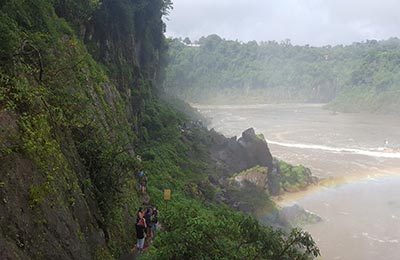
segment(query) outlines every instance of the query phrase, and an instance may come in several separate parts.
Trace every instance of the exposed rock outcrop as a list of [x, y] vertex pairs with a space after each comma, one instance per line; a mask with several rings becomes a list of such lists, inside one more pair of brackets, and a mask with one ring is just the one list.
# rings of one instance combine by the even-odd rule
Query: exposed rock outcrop
[[241, 187], [245, 185], [246, 182], [254, 185], [259, 188], [261, 188], [265, 190], [268, 190], [268, 184], [267, 186], [268, 181], [268, 177], [267, 172], [268, 168], [264, 167], [257, 166], [257, 167], [252, 168], [241, 173], [233, 177], [233, 180], [237, 182]]
[[[266, 141], [262, 135], [257, 135], [252, 127], [243, 132], [241, 137], [237, 140], [236, 137], [228, 138], [212, 130], [211, 133], [211, 143], [209, 145], [212, 157], [216, 162], [218, 169], [222, 174], [222, 179], [235, 176], [234, 180], [241, 186], [245, 182], [261, 187], [270, 195], [276, 196], [284, 192], [294, 192], [305, 189], [309, 185], [317, 181], [311, 174], [310, 170], [303, 166], [293, 166], [273, 158], [271, 154]], [[220, 177], [218, 180], [214, 180], [215, 183], [223, 183]], [[224, 183], [224, 185], [231, 185], [231, 183]]]
[[310, 224], [314, 224], [319, 222], [322, 221], [322, 218], [314, 213], [311, 212], [306, 210], [300, 206], [296, 204], [293, 205], [288, 207], [286, 207], [282, 208], [279, 213], [279, 217], [281, 221], [281, 222], [285, 222], [289, 223], [292, 227], [297, 227], [306, 225]]
[[264, 138], [261, 138], [256, 135], [254, 129], [250, 128], [243, 132], [241, 137], [237, 140], [236, 137], [230, 138], [229, 139], [222, 135], [214, 131], [213, 132], [211, 147], [211, 152], [213, 159], [217, 161], [217, 164], [225, 175], [230, 175], [234, 173], [238, 173], [256, 166], [263, 166], [268, 168], [268, 171], [271, 171], [273, 167], [273, 160], [267, 144]]
[[222, 202], [238, 210], [257, 215], [263, 223], [277, 227], [286, 228], [307, 224], [315, 223], [322, 220], [320, 217], [306, 211], [297, 205], [288, 208], [278, 209], [268, 196], [276, 196], [286, 192], [295, 192], [304, 189], [309, 185], [316, 181], [309, 169], [303, 166], [294, 166], [273, 158], [271, 154], [266, 141], [262, 135], [256, 135], [254, 129], [250, 128], [243, 132], [241, 137], [237, 140], [236, 137], [228, 138], [211, 130], [211, 140], [213, 142], [209, 145], [212, 157], [216, 162], [218, 169], [222, 176], [210, 178], [212, 182], [222, 188], [218, 199]]

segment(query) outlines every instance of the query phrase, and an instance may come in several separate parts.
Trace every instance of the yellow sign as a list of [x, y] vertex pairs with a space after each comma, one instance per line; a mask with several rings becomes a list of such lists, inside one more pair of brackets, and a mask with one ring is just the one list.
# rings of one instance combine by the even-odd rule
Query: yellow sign
[[165, 189], [164, 192], [164, 199], [165, 201], [169, 201], [171, 198], [171, 190], [169, 189]]

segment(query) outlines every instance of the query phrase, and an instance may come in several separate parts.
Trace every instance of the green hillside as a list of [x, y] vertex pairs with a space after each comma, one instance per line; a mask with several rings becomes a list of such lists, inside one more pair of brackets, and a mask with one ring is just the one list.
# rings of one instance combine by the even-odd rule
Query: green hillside
[[167, 69], [167, 75], [164, 87], [170, 93], [191, 102], [206, 103], [264, 103], [297, 102], [330, 103], [333, 109], [345, 111], [361, 111], [398, 113], [400, 106], [400, 41], [396, 38], [383, 41], [368, 41], [345, 46], [341, 45], [318, 47], [292, 45], [289, 40], [280, 43], [272, 41], [258, 43], [254, 41], [245, 43], [223, 39], [216, 35], [200, 38], [195, 44], [186, 44], [190, 42], [187, 38], [185, 44], [178, 39], [169, 39], [169, 65]]

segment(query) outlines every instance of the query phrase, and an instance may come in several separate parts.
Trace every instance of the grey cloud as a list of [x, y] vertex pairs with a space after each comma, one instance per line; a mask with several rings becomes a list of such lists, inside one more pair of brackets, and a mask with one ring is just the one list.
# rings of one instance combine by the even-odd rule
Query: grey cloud
[[355, 41], [362, 41], [368, 39], [382, 39], [398, 36], [398, 28], [400, 28], [400, 16], [398, 12], [400, 8], [400, 1], [388, 0], [280, 0], [174, 0], [174, 9], [171, 13], [167, 25], [167, 35], [177, 37], [189, 37], [194, 39], [214, 33], [218, 34], [225, 38], [246, 41], [252, 40], [263, 41], [274, 40], [279, 41], [289, 38], [296, 44], [326, 45], [331, 44], [349, 44]]

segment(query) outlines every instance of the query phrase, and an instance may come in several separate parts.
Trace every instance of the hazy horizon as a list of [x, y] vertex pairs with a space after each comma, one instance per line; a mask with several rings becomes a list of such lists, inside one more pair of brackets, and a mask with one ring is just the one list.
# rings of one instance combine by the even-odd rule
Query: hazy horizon
[[173, 0], [173, 9], [166, 20], [167, 26], [166, 36], [171, 37], [188, 37], [192, 40], [197, 40], [201, 37], [216, 34], [226, 39], [246, 42], [254, 40], [258, 42], [267, 41], [275, 41], [279, 42], [288, 39], [295, 45], [304, 45], [308, 44], [314, 46], [337, 45], [347, 45], [368, 40], [383, 40], [399, 36], [398, 29], [400, 25], [400, 16], [396, 13], [400, 8], [400, 2], [393, 0], [354, 0], [350, 2], [342, 0], [288, 0], [274, 1], [268, 0], [264, 1], [258, 0], [204, 0], [200, 1], [188, 0]]

